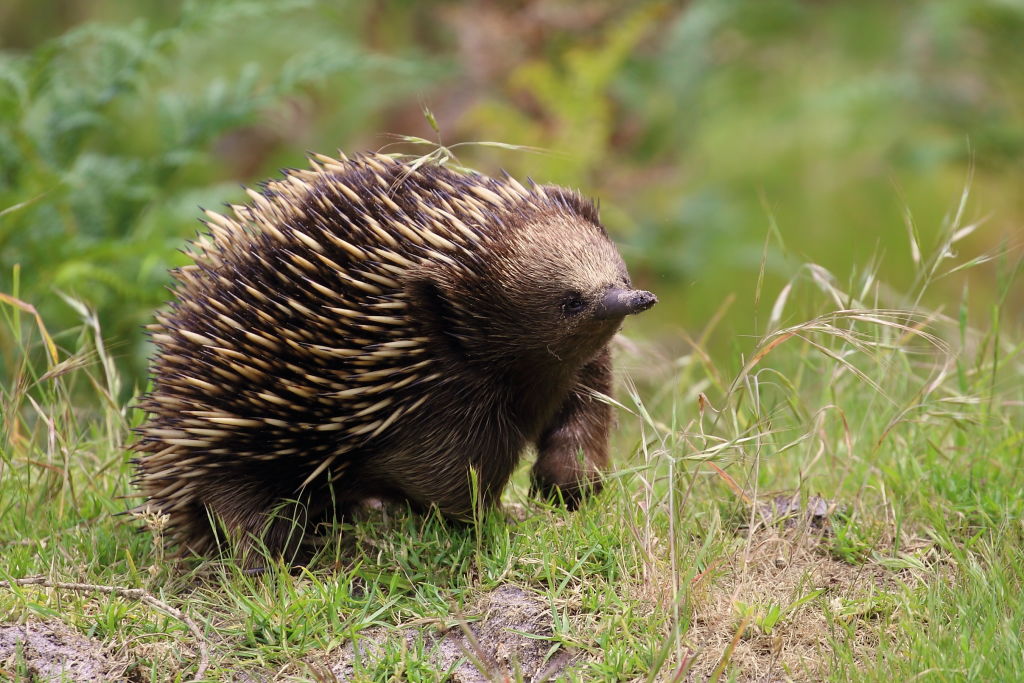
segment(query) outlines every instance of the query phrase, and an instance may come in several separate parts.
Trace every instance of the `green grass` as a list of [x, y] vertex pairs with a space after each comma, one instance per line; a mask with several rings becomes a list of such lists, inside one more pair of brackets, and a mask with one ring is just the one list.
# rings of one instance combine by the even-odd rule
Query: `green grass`
[[[316, 561], [298, 573], [273, 562], [265, 574], [251, 575], [225, 559], [175, 563], [167, 559], [157, 523], [141, 534], [136, 520], [119, 516], [132, 492], [123, 446], [138, 415], [117, 401], [117, 376], [97, 325], [83, 305], [84, 324], [52, 338], [14, 295], [3, 300], [4, 323], [20, 348], [11, 383], [0, 388], [4, 420], [0, 443], [0, 575], [141, 589], [194, 621], [210, 654], [209, 680], [228, 680], [233, 674], [331, 681], [330, 666], [353, 639], [373, 644], [375, 655], [353, 662], [355, 680], [435, 680], [440, 675], [429, 654], [436, 638], [484, 622], [483, 600], [501, 586], [516, 585], [537, 596], [551, 630], [536, 634], [549, 656], [574, 653], [564, 675], [577, 680], [683, 680], [688, 674], [718, 680], [772, 678], [856, 680], [1000, 680], [1019, 671], [1024, 613], [1020, 475], [1024, 449], [1021, 331], [1004, 327], [1002, 310], [993, 303], [987, 330], [971, 329], [966, 316], [882, 308], [888, 295], [870, 271], [844, 289], [820, 267], [807, 266], [777, 295], [756, 291], [772, 307], [765, 332], [726, 365], [715, 365], [698, 337], [690, 353], [672, 359], [643, 341], [621, 344], [617, 471], [603, 495], [573, 514], [529, 500], [524, 469], [506, 493], [503, 510], [465, 527], [391, 508], [340, 526]], [[58, 619], [109, 647], [134, 680], [188, 679], [196, 673], [200, 648], [187, 622], [139, 596], [28, 586], [0, 588], [0, 623]], [[780, 495], [792, 496], [802, 510], [820, 497], [830, 506], [825, 534], [798, 510], [786, 523], [764, 505]], [[1021, 266], [1003, 257], [1004, 292]], [[926, 253], [918, 262], [924, 288], [932, 260]], [[13, 676], [27, 665], [17, 658], [0, 668]], [[958, 239], [954, 222], [939, 249]], [[482, 664], [467, 647], [464, 661]]]

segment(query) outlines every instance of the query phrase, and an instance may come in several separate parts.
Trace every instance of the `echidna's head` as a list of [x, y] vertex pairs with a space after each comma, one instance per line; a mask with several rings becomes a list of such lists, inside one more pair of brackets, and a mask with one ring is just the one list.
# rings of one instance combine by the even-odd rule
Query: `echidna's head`
[[529, 366], [555, 363], [572, 369], [588, 361], [610, 340], [627, 316], [650, 309], [658, 299], [650, 292], [634, 289], [623, 260], [597, 219], [596, 207], [576, 195], [557, 188], [546, 188], [545, 200], [532, 205], [504, 222], [504, 238], [487, 267], [483, 278], [462, 292], [461, 307], [472, 312], [479, 337], [465, 340], [496, 360], [508, 355], [507, 360]]

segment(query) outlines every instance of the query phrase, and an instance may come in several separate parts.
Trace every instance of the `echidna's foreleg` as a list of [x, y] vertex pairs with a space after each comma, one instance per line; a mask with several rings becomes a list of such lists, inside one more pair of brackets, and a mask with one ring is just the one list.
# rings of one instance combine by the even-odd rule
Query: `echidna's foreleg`
[[612, 372], [610, 352], [606, 346], [595, 358], [582, 368], [577, 383], [551, 422], [542, 433], [537, 443], [538, 457], [532, 472], [533, 490], [544, 497], [556, 497], [560, 494], [569, 509], [575, 509], [586, 494], [600, 490], [601, 484], [601, 473], [608, 468], [608, 441], [612, 418], [611, 406], [594, 396], [594, 392], [610, 395], [612, 380]]

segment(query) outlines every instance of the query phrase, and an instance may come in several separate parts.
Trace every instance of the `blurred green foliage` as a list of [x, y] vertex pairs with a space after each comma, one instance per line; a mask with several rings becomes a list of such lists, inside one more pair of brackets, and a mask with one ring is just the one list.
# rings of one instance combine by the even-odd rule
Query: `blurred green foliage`
[[[140, 382], [146, 350], [139, 328], [166, 296], [167, 269], [183, 261], [178, 249], [198, 228], [199, 205], [215, 208], [242, 197], [239, 185], [275, 175], [277, 167], [302, 165], [305, 150], [380, 148], [392, 133], [434, 137], [421, 112], [424, 103], [437, 115], [444, 143], [488, 139], [548, 149], [540, 155], [461, 146], [459, 160], [471, 166], [575, 186], [601, 199], [603, 218], [622, 245], [637, 281], [659, 293], [662, 303], [636, 325], [673, 346], [678, 327], [698, 331], [730, 295], [736, 296], [718, 332], [725, 348], [734, 336], [754, 334], [779, 288], [808, 259], [844, 276], [882, 254], [882, 280], [911, 289], [909, 215], [926, 248], [955, 209], [973, 168], [968, 221], [988, 215], [988, 224], [962, 243], [965, 254], [1020, 246], [1024, 213], [1024, 4], [1007, 0], [815, 2], [808, 0], [695, 0], [691, 2], [398, 2], [234, 1], [206, 2], [18, 1], [0, 7], [0, 289], [36, 304], [54, 330], [76, 325], [79, 315], [53, 291], [67, 292], [94, 306], [132, 381]], [[991, 271], [972, 271], [971, 297], [992, 297]], [[940, 295], [958, 299], [965, 282], [950, 277]], [[764, 295], [756, 294], [762, 258], [766, 258]]]

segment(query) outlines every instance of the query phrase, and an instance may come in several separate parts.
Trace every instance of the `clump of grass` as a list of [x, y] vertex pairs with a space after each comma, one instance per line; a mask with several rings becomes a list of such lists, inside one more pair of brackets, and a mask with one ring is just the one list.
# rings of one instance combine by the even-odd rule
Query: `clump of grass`
[[[775, 298], [766, 329], [731, 377], [716, 366], [699, 339], [690, 355], [677, 360], [679, 385], [664, 382], [657, 363], [633, 370], [641, 389], [631, 389], [626, 407], [641, 425], [636, 469], [626, 470], [624, 486], [645, 510], [666, 509], [666, 516], [648, 514], [638, 536], [650, 557], [669, 556], [660, 581], [671, 589], [672, 624], [661, 647], [660, 672], [701, 673], [715, 679], [728, 670], [753, 678], [787, 675], [822, 677], [840, 660], [837, 675], [868, 664], [877, 651], [899, 651], [890, 630], [893, 621], [914, 632], [936, 617], [918, 599], [937, 589], [949, 594], [960, 561], [981, 562], [979, 556], [962, 549], [968, 538], [938, 532], [973, 518], [972, 533], [1006, 549], [1019, 508], [1013, 471], [1021, 456], [1021, 384], [1003, 379], [1007, 366], [1021, 367], [1022, 344], [1002, 333], [1000, 308], [994, 307], [991, 329], [972, 330], [962, 309], [957, 317], [919, 307], [923, 291], [936, 279], [996, 258], [1003, 262], [1001, 301], [1024, 261], [1010, 253], [979, 257], [944, 268], [956, 243], [975, 229], [961, 226], [967, 194], [933, 251], [923, 256], [914, 242], [918, 284], [908, 297], [896, 296], [879, 283], [872, 267], [846, 289], [822, 266], [806, 264]], [[718, 576], [718, 591], [707, 595], [681, 580], [695, 540], [679, 530], [695, 505], [722, 498], [713, 525], [747, 530], [719, 552], [718, 561], [732, 564], [732, 572], [697, 565]], [[817, 530], [798, 512], [796, 529], [784, 529], [761, 502], [783, 492], [795, 502], [825, 494], [831, 521]], [[818, 300], [805, 296], [797, 308], [802, 321], [783, 323], [795, 297], [809, 283]], [[1011, 641], [999, 643], [1000, 652], [1012, 657]], [[914, 664], [906, 674], [928, 668]]]

